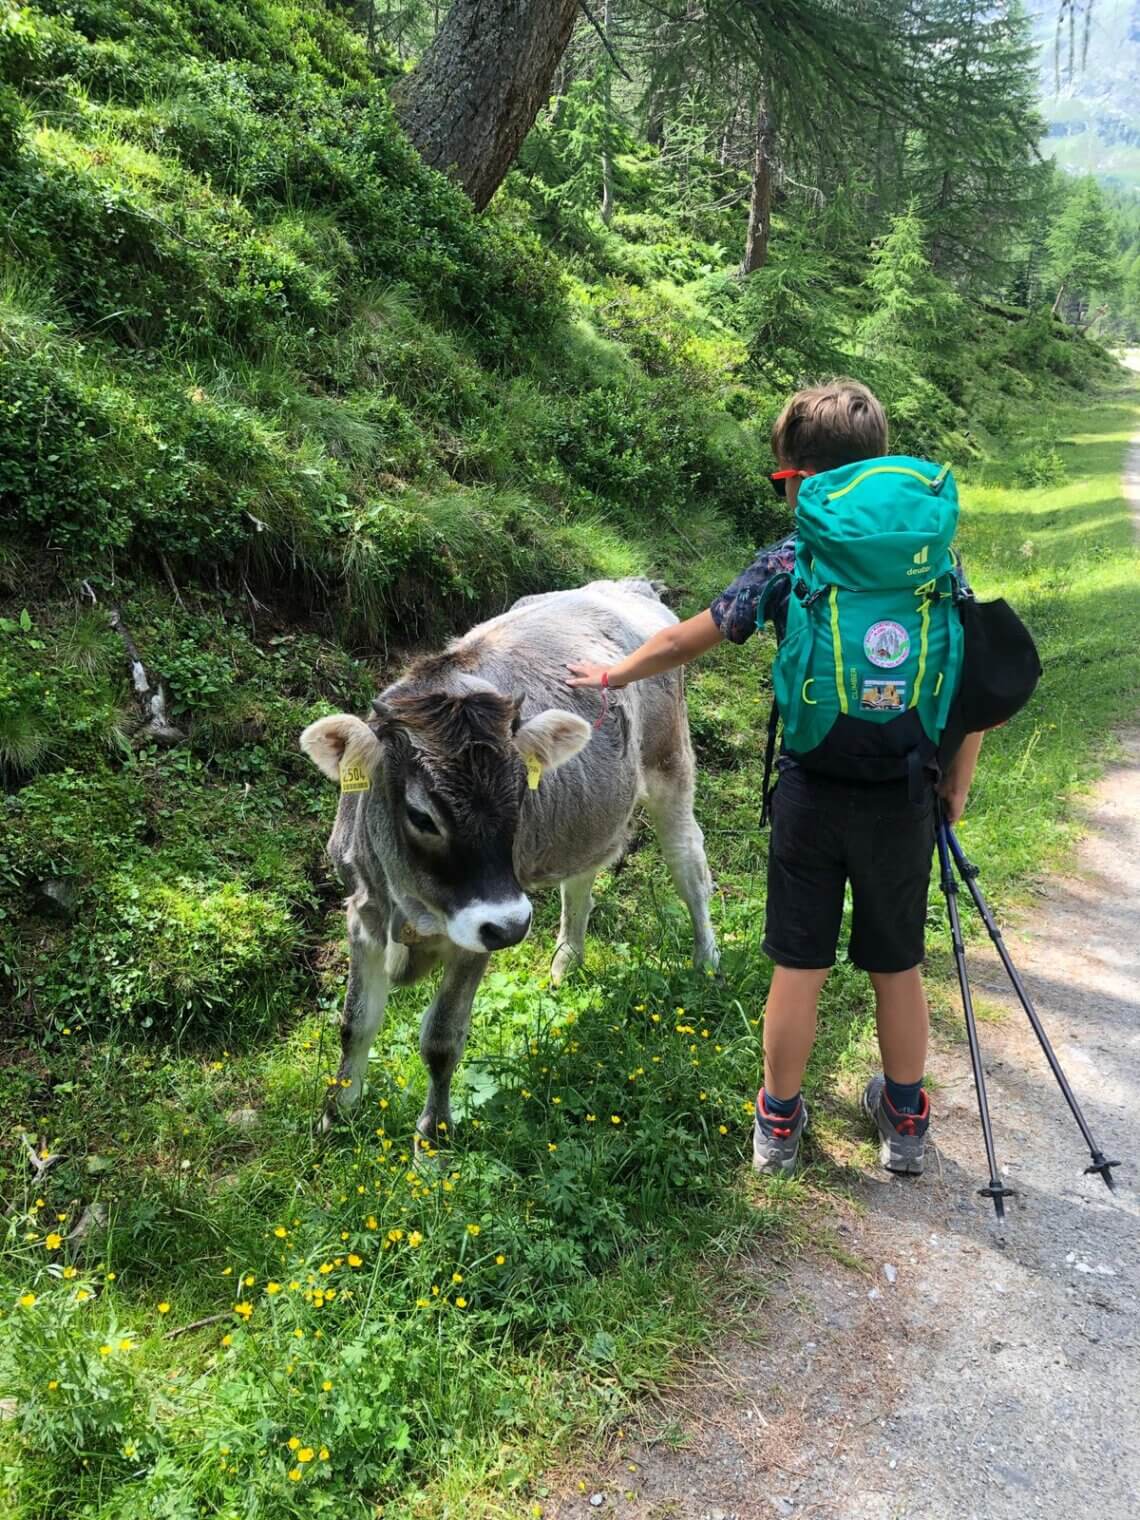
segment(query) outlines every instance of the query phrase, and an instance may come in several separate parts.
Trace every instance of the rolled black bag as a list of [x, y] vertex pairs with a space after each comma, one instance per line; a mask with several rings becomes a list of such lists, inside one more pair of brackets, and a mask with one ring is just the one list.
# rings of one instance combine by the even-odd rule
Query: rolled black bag
[[1031, 634], [1004, 598], [982, 603], [972, 595], [964, 595], [957, 604], [964, 632], [963, 662], [958, 690], [951, 704], [937, 759], [944, 770], [968, 733], [991, 729], [1009, 720], [1028, 703], [1042, 675], [1042, 666]]

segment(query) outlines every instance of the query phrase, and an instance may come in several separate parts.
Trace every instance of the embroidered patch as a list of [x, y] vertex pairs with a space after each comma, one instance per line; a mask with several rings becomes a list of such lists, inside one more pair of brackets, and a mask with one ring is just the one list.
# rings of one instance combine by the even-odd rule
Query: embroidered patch
[[370, 780], [368, 774], [361, 765], [355, 764], [342, 768], [340, 776], [340, 789], [343, 794], [360, 793], [370, 790]]
[[910, 653], [910, 637], [905, 628], [896, 621], [887, 620], [872, 624], [865, 633], [863, 644], [865, 655], [871, 663], [881, 668], [893, 668], [903, 663]]
[[536, 790], [541, 780], [544, 768], [542, 763], [537, 757], [532, 755], [525, 761], [526, 767], [527, 783], [529, 790]]
[[863, 710], [899, 712], [905, 705], [906, 681], [864, 679], [860, 705]]

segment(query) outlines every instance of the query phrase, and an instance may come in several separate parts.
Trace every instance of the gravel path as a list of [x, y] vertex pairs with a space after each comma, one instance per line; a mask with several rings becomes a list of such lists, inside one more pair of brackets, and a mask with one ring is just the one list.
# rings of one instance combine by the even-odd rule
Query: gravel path
[[[1089, 1157], [994, 954], [978, 946], [970, 955], [973, 984], [985, 1002], [1004, 1004], [1006, 1017], [981, 1029], [999, 1162], [1016, 1193], [1003, 1236], [995, 1228], [991, 1204], [976, 1195], [986, 1169], [965, 1047], [935, 1049], [930, 1069], [937, 1082], [937, 1160], [920, 1182], [868, 1175], [850, 1207], [830, 1206], [817, 1223], [830, 1244], [780, 1264], [766, 1258], [754, 1268], [764, 1343], [728, 1342], [692, 1368], [690, 1379], [593, 1469], [576, 1476], [548, 1512], [562, 1520], [591, 1513], [633, 1520], [769, 1520], [773, 1515], [870, 1520], [1022, 1520], [1027, 1515], [1133, 1520], [1140, 1512], [1140, 1209], [1135, 1188], [1140, 1127], [1140, 728], [1120, 735], [1120, 757], [1085, 804], [1088, 831], [1067, 876], [1049, 881], [1034, 908], [1006, 937], [1096, 1136], [1111, 1157], [1122, 1159], [1115, 1196], [1082, 1171]], [[1140, 439], [1129, 457], [1127, 485], [1140, 522]]]

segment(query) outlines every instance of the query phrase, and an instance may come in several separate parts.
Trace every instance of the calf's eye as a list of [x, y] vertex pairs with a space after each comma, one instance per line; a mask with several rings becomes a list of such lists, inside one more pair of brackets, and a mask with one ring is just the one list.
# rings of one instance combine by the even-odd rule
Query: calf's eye
[[426, 834], [437, 835], [439, 830], [430, 815], [407, 804], [406, 811], [408, 819], [412, 826], [419, 831]]

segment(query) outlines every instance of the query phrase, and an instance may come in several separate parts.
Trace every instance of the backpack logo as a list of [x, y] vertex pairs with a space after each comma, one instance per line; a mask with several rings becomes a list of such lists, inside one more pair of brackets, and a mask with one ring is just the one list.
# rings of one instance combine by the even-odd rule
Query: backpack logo
[[864, 634], [863, 647], [866, 658], [877, 667], [891, 669], [903, 664], [909, 656], [911, 641], [906, 629], [898, 622], [891, 620], [884, 620], [871, 625]]
[[912, 562], [915, 567], [907, 571], [908, 577], [926, 573], [929, 557], [929, 544], [922, 546], [912, 557]]
[[860, 706], [862, 710], [875, 711], [901, 712], [904, 707], [906, 692], [906, 681], [864, 679]]

